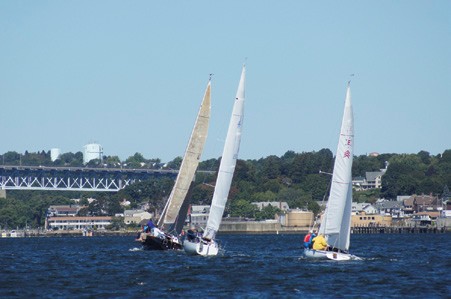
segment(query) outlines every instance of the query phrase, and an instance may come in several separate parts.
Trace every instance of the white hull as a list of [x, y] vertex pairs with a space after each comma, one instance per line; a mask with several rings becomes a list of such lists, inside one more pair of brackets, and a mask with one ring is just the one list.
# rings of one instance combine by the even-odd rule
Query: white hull
[[360, 260], [362, 259], [354, 255], [348, 253], [329, 251], [318, 250], [308, 249], [304, 249], [303, 253], [306, 258], [317, 259], [327, 259], [339, 261], [356, 260]]
[[218, 243], [214, 241], [210, 241], [208, 242], [204, 240], [200, 239], [202, 240], [196, 239], [198, 240], [191, 241], [185, 240], [183, 244], [185, 252], [188, 254], [192, 255], [211, 256], [215, 256], [217, 255], [219, 251], [219, 247]]
[[304, 249], [304, 251], [303, 253], [306, 258], [319, 259], [327, 259], [327, 251], [319, 250], [308, 249]]

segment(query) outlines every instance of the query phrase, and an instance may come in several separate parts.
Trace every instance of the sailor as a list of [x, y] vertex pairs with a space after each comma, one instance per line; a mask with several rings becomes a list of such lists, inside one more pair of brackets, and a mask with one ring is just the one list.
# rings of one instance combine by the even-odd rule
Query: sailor
[[152, 221], [152, 219], [149, 219], [148, 223], [147, 221], [147, 226], [150, 231], [154, 228], [155, 228], [155, 225]]
[[305, 234], [304, 241], [304, 248], [308, 249], [310, 246], [311, 242], [313, 238], [312, 239], [313, 230], [310, 230], [308, 234], [306, 236]]
[[193, 226], [191, 226], [188, 231], [187, 234], [187, 238], [189, 241], [193, 241], [197, 236], [197, 229]]
[[312, 249], [313, 247], [313, 240], [317, 235], [317, 233], [318, 235], [317, 230], [314, 230], [312, 234], [311, 235], [310, 241], [309, 244], [309, 249]]
[[321, 234], [320, 234], [312, 240], [313, 242], [313, 250], [327, 250], [325, 249], [329, 246], [328, 245], [323, 235]]

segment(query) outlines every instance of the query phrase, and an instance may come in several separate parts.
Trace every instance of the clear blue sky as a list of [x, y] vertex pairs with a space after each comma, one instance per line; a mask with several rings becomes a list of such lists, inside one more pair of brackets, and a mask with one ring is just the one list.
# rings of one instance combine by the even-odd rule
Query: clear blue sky
[[17, 1], [0, 1], [0, 82], [1, 132], [0, 153], [48, 150], [55, 147], [65, 152], [78, 152], [89, 142], [100, 142], [106, 155], [118, 155], [122, 160], [138, 151], [148, 158], [161, 158], [164, 162], [183, 155], [210, 73], [214, 73], [212, 84], [212, 116], [208, 139], [202, 159], [218, 158], [221, 154], [242, 64], [247, 57], [247, 71], [245, 117], [240, 158], [251, 159], [283, 154], [287, 151], [306, 152], [328, 148], [335, 152], [343, 108], [346, 84], [354, 72], [351, 84], [355, 122], [355, 154], [378, 153], [416, 153], [423, 149], [436, 155], [451, 147], [451, 1], [300, 1]]

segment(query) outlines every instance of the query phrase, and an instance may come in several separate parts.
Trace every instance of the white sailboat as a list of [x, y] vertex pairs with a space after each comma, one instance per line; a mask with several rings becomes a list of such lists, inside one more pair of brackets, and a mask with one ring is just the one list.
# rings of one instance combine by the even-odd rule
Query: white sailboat
[[188, 234], [184, 242], [184, 248], [186, 253], [195, 255], [210, 256], [218, 255], [219, 250], [219, 245], [215, 238], [221, 222], [228, 196], [238, 156], [240, 144], [243, 121], [244, 103], [245, 95], [244, 91], [245, 87], [245, 66], [243, 66], [240, 80], [233, 107], [232, 114], [226, 138], [213, 197], [206, 229], [201, 237]]
[[332, 181], [329, 198], [323, 218], [318, 232], [325, 237], [330, 248], [326, 250], [322, 250], [304, 249], [304, 255], [309, 258], [328, 258], [334, 260], [342, 260], [359, 259], [355, 256], [349, 254], [351, 217], [352, 193], [352, 175], [353, 147], [354, 139], [353, 116], [350, 87], [350, 82], [348, 82], [346, 94], [344, 111], [339, 139], [332, 177]]
[[149, 233], [142, 233], [138, 241], [142, 242], [144, 248], [149, 249], [163, 250], [172, 249], [183, 249], [182, 243], [177, 236], [181, 233], [176, 231], [175, 227], [179, 212], [193, 180], [204, 146], [207, 136], [209, 124], [211, 107], [211, 80], [209, 80], [191, 135], [173, 188], [167, 201], [161, 216], [158, 222], [159, 229]]

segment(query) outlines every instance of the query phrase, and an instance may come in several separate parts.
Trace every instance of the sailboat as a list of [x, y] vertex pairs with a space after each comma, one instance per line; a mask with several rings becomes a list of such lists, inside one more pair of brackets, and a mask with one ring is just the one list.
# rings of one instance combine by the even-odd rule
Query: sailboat
[[175, 183], [155, 229], [147, 233], [141, 233], [140, 238], [136, 240], [141, 242], [145, 249], [162, 250], [172, 249], [181, 250], [183, 246], [179, 236], [181, 229], [177, 222], [184, 221], [186, 216], [179, 212], [186, 198], [195, 174], [205, 143], [208, 131], [210, 117], [211, 103], [211, 78], [210, 78], [188, 143]]
[[244, 92], [245, 78], [245, 66], [243, 66], [240, 80], [233, 107], [232, 114], [229, 125], [222, 156], [213, 196], [206, 228], [201, 236], [192, 235], [188, 233], [187, 237], [184, 242], [184, 249], [187, 254], [206, 256], [214, 256], [218, 254], [219, 250], [219, 245], [216, 240], [216, 236], [221, 222], [228, 196], [238, 156], [240, 144], [243, 121], [244, 103], [245, 96]]
[[334, 165], [332, 176], [332, 180], [329, 198], [320, 226], [319, 231], [325, 238], [329, 246], [327, 250], [322, 250], [304, 249], [304, 255], [308, 258], [320, 258], [336, 260], [343, 260], [358, 259], [356, 256], [349, 254], [351, 217], [352, 193], [352, 175], [353, 147], [354, 139], [353, 116], [350, 86], [350, 82], [348, 82], [345, 100], [345, 104], [340, 134]]

